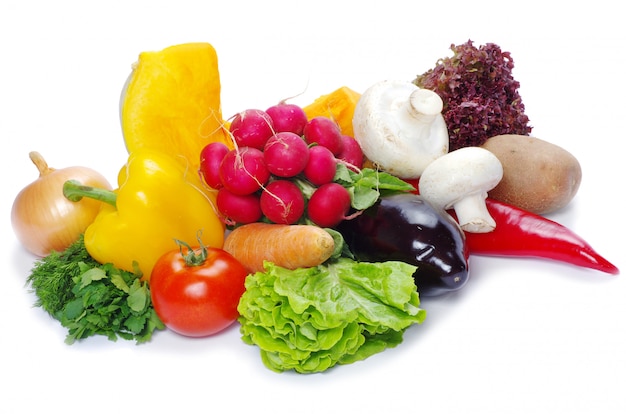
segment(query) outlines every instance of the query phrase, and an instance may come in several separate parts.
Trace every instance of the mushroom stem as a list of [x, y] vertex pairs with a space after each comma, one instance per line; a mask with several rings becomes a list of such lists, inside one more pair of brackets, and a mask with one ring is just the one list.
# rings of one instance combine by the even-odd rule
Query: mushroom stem
[[489, 151], [480, 147], [463, 147], [440, 157], [427, 166], [420, 178], [419, 185], [420, 194], [431, 203], [443, 209], [454, 208], [458, 222], [462, 229], [467, 232], [484, 233], [494, 230], [496, 225], [487, 208], [485, 202], [488, 192], [496, 186], [502, 178], [503, 174], [502, 166], [498, 158]]
[[486, 206], [485, 201], [488, 193], [484, 192], [466, 196], [459, 200], [453, 205], [460, 227], [465, 231], [475, 233], [486, 233], [494, 230], [496, 226], [495, 221], [490, 214]]
[[427, 89], [417, 89], [409, 95], [409, 110], [410, 114], [419, 120], [427, 124], [431, 124], [437, 115], [441, 114], [443, 107], [443, 102], [439, 95], [432, 91]]

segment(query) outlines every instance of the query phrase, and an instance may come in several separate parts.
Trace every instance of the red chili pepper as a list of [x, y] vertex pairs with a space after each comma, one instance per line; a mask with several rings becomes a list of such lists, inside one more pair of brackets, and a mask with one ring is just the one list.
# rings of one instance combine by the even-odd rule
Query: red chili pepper
[[472, 233], [466, 232], [466, 240], [470, 254], [500, 256], [530, 257], [550, 259], [597, 270], [615, 275], [619, 274], [619, 269], [600, 255], [583, 239], [565, 226], [546, 218], [507, 204], [488, 198], [486, 202], [488, 210], [496, 222], [496, 227], [494, 231], [487, 233]]

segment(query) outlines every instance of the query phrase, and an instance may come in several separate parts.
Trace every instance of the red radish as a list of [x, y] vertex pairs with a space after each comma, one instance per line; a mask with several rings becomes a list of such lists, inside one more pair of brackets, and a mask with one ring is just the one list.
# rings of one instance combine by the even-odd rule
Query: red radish
[[309, 159], [309, 149], [305, 141], [297, 134], [290, 132], [278, 132], [267, 141], [263, 151], [266, 164], [269, 171], [273, 174], [279, 177], [292, 177], [297, 175], [303, 171]]
[[301, 107], [297, 105], [282, 102], [273, 106], [272, 106], [265, 111], [272, 119], [275, 132], [292, 132], [301, 136], [303, 133], [304, 127], [308, 121], [307, 115]]
[[333, 181], [337, 167], [337, 161], [335, 157], [329, 149], [319, 144], [309, 148], [309, 160], [303, 171], [305, 178], [313, 184], [319, 186]]
[[340, 160], [344, 161], [350, 169], [355, 170], [359, 170], [362, 168], [364, 160], [364, 155], [360, 145], [354, 138], [348, 135], [342, 135], [343, 146], [342, 150], [337, 157]]
[[231, 221], [236, 223], [245, 224], [259, 221], [261, 219], [262, 215], [259, 196], [257, 194], [239, 195], [235, 194], [224, 188], [221, 188], [217, 194], [216, 201], [217, 207], [221, 214]]
[[270, 136], [274, 135], [274, 130], [272, 118], [264, 111], [257, 109], [247, 109], [237, 114], [232, 121], [229, 130], [238, 146], [246, 146], [256, 148], [261, 150]]
[[326, 147], [336, 156], [342, 151], [343, 147], [342, 133], [338, 125], [330, 118], [322, 116], [312, 118], [305, 126], [303, 132], [306, 142], [310, 144], [315, 143]]
[[307, 206], [307, 213], [309, 218], [317, 225], [321, 227], [327, 227], [331, 228], [336, 226], [346, 217], [351, 205], [351, 200], [350, 195], [347, 189], [339, 184], [333, 182], [322, 185], [313, 192]]
[[261, 188], [270, 179], [270, 173], [265, 164], [263, 152], [259, 149], [248, 147], [240, 147], [242, 148], [230, 150], [225, 156], [220, 166], [219, 175], [222, 183], [224, 187], [235, 194], [244, 195], [253, 193]]
[[225, 156], [229, 151], [229, 148], [224, 143], [218, 142], [214, 142], [205, 146], [202, 150], [200, 156], [200, 174], [207, 185], [215, 189], [219, 189], [223, 186], [219, 175], [220, 164]]
[[278, 224], [292, 224], [297, 222], [303, 215], [305, 208], [305, 201], [302, 193], [298, 186], [291, 181], [281, 179], [270, 182], [264, 189], [260, 197], [261, 212], [271, 221]]

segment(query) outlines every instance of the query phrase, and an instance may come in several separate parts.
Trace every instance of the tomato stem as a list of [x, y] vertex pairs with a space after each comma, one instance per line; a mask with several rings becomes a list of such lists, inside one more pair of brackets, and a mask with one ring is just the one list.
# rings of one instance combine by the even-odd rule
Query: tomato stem
[[63, 186], [63, 193], [66, 198], [71, 201], [76, 202], [80, 201], [84, 197], [86, 197], [105, 202], [116, 208], [117, 194], [111, 190], [100, 188], [84, 185], [76, 180], [67, 180]]
[[[200, 247], [197, 249], [193, 249], [190, 245], [183, 241], [176, 239], [175, 238], [175, 242], [179, 245], [181, 255], [185, 262], [186, 266], [192, 267], [195, 266], [200, 266], [204, 264], [206, 260], [208, 255], [208, 251], [207, 247], [203, 244], [199, 235], [198, 234], [198, 239]], [[182, 250], [187, 249], [186, 253]]]

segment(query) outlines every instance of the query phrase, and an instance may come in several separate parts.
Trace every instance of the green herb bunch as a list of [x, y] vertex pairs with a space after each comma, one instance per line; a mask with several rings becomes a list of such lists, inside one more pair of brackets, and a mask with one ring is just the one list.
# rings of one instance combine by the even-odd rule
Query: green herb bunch
[[78, 340], [97, 335], [103, 335], [114, 341], [119, 337], [128, 340], [134, 340], [139, 344], [150, 340], [154, 331], [164, 329], [164, 325], [155, 312], [151, 302], [149, 287], [148, 283], [140, 281], [141, 275], [119, 269], [110, 264], [101, 264], [91, 257], [85, 248], [83, 236], [62, 252], [53, 252], [35, 263], [27, 280], [37, 298], [34, 306], [39, 306], [69, 330], [65, 342], [71, 344]]

